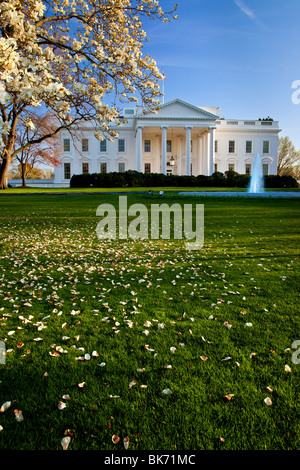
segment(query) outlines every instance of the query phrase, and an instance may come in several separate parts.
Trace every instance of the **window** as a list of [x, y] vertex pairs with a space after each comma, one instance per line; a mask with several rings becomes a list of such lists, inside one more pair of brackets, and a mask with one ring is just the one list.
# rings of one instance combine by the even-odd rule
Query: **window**
[[235, 141], [229, 141], [229, 153], [235, 153]]
[[144, 172], [147, 173], [151, 173], [151, 163], [145, 163], [144, 168]]
[[107, 143], [106, 139], [102, 140], [100, 142], [100, 152], [106, 152], [107, 150]]
[[119, 139], [118, 142], [118, 151], [121, 152], [125, 152], [125, 140], [123, 139]]
[[218, 140], [215, 140], [215, 144], [214, 142], [215, 148], [215, 153], [218, 153]]
[[252, 153], [252, 141], [246, 141], [246, 153]]
[[70, 163], [64, 163], [64, 179], [70, 179], [71, 170]]
[[235, 171], [235, 164], [233, 163], [229, 163], [228, 168], [229, 171]]
[[167, 140], [167, 152], [172, 152], [172, 141], [171, 140]]
[[82, 174], [88, 174], [89, 172], [89, 163], [84, 163], [86, 162], [82, 163]]
[[266, 176], [269, 174], [269, 165], [267, 164], [263, 164], [263, 175]]
[[107, 163], [100, 163], [100, 173], [107, 173]]
[[263, 144], [263, 152], [264, 154], [268, 154], [270, 150], [270, 142], [268, 141], [264, 141]]
[[118, 164], [118, 170], [120, 173], [125, 172], [125, 163], [121, 162], [119, 163]]
[[84, 138], [83, 140], [82, 138], [82, 152], [88, 152], [88, 139]]
[[70, 150], [70, 139], [63, 139], [63, 144], [64, 152], [69, 152]]
[[151, 152], [151, 140], [145, 140], [144, 143], [144, 151], [147, 152]]
[[247, 175], [251, 175], [251, 169], [252, 165], [250, 164], [246, 164], [245, 170], [245, 174]]

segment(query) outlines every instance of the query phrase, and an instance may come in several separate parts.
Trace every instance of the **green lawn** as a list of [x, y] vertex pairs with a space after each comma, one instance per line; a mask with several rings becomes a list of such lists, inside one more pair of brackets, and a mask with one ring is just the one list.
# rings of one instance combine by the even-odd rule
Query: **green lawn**
[[[128, 194], [128, 204], [139, 202], [149, 206], [153, 202], [205, 204], [205, 243], [200, 251], [186, 252], [184, 240], [98, 241], [96, 234], [98, 204], [107, 202], [118, 206], [118, 195], [75, 195], [0, 197], [0, 339], [7, 345], [6, 364], [0, 364], [0, 405], [11, 401], [11, 406], [0, 414], [0, 449], [29, 449], [60, 450], [66, 429], [71, 437], [68, 450], [123, 450], [123, 437], [129, 436], [129, 450], [295, 450], [300, 448], [299, 387], [300, 364], [293, 360], [292, 342], [300, 339], [299, 296], [299, 199], [197, 198], [166, 194], [162, 197]], [[16, 421], [15, 410], [21, 410], [24, 420]], [[112, 442], [113, 434], [121, 437], [117, 445]], [[266, 405], [265, 398], [271, 399], [272, 405]], [[58, 410], [60, 401], [67, 406]]]
[[193, 187], [189, 188], [185, 187], [132, 187], [110, 188], [96, 188], [92, 187], [84, 188], [44, 188], [30, 187], [30, 185], [25, 188], [20, 187], [14, 188], [8, 188], [6, 191], [0, 190], [0, 195], [11, 194], [45, 193], [90, 193], [102, 193], [125, 192], [123, 193], [132, 192], [148, 192], [152, 190], [157, 193], [161, 190], [169, 192], [188, 191], [246, 191], [246, 188], [226, 188]]
[[[54, 194], [61, 193], [104, 193], [125, 192], [123, 193], [132, 192], [148, 192], [152, 190], [153, 192], [157, 193], [161, 190], [170, 193], [183, 191], [188, 192], [192, 191], [195, 192], [214, 192], [219, 191], [224, 192], [239, 191], [246, 192], [247, 188], [234, 188], [230, 187], [226, 188], [214, 187], [147, 187], [100, 188], [91, 187], [85, 188], [44, 188], [30, 187], [30, 182], [27, 188], [18, 187], [14, 188], [9, 188], [6, 190], [0, 190], [0, 196], [7, 194], [21, 194], [44, 193]], [[289, 191], [295, 192], [300, 191], [300, 188], [289, 188], [285, 189], [281, 188], [268, 189], [267, 187], [266, 191]]]

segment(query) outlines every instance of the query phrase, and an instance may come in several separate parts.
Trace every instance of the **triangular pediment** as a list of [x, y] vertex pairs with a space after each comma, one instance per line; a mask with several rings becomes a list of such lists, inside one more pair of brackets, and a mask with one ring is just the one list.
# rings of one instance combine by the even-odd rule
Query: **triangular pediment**
[[188, 119], [211, 120], [218, 119], [218, 116], [207, 111], [199, 107], [190, 104], [178, 99], [177, 99], [161, 105], [156, 114], [149, 112], [147, 113], [139, 112], [136, 117], [141, 118], [153, 118], [157, 119], [164, 118]]

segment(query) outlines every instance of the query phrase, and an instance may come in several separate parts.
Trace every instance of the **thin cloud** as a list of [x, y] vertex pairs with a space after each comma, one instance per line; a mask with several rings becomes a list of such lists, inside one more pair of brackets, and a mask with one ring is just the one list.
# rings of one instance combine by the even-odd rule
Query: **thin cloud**
[[235, 2], [239, 9], [252, 20], [256, 20], [256, 17], [253, 11], [248, 8], [248, 6], [241, 0], [235, 0]]

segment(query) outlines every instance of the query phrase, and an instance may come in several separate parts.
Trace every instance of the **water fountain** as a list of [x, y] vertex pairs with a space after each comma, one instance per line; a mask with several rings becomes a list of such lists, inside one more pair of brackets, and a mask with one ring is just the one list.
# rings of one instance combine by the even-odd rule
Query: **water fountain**
[[261, 160], [259, 152], [257, 153], [253, 164], [253, 168], [248, 189], [245, 191], [189, 191], [179, 192], [180, 195], [192, 196], [223, 197], [251, 197], [266, 198], [270, 197], [277, 198], [293, 198], [295, 197], [300, 198], [300, 191], [271, 191], [269, 190], [265, 191], [264, 186], [263, 169]]
[[248, 190], [249, 193], [263, 193], [264, 191], [264, 184], [262, 166], [261, 159], [259, 153], [257, 153], [254, 162]]

